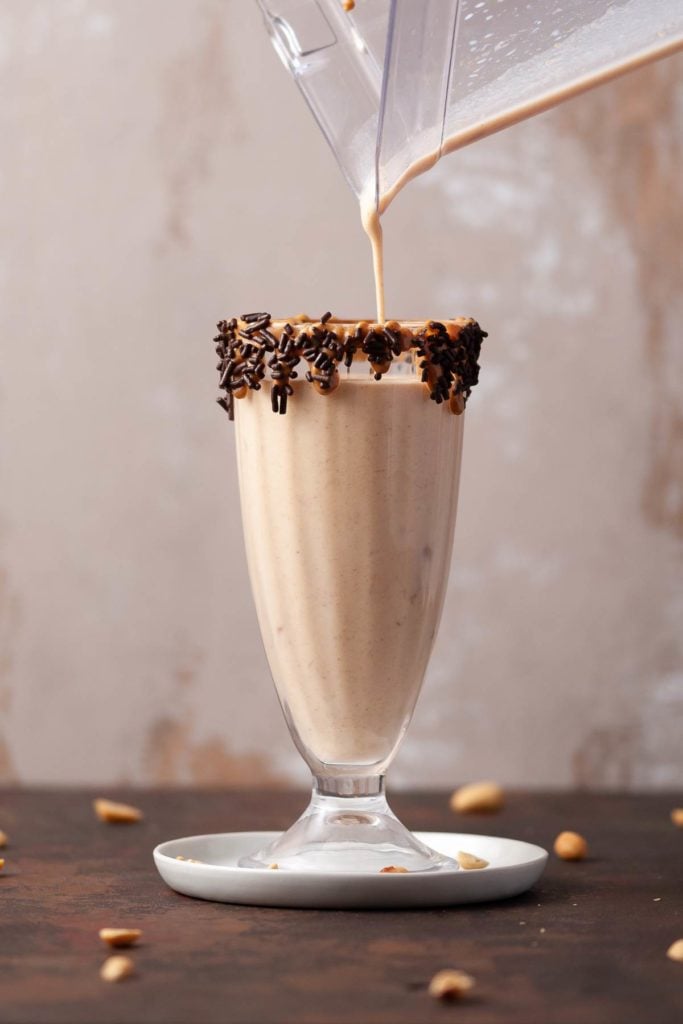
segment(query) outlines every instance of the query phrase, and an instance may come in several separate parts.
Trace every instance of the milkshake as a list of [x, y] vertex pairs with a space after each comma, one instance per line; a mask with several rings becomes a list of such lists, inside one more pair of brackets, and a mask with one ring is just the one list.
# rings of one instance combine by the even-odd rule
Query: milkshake
[[474, 320], [372, 323], [335, 321], [328, 313], [317, 322], [304, 317], [275, 322], [265, 313], [220, 322], [216, 343], [223, 407], [235, 418], [242, 516], [249, 569], [261, 632], [279, 698], [293, 737], [314, 776], [313, 798], [306, 812], [283, 836], [245, 861], [245, 866], [341, 871], [434, 870], [454, 864], [417, 841], [392, 814], [384, 796], [384, 773], [408, 725], [421, 686], [441, 614], [453, 541], [466, 399], [478, 378], [478, 357], [483, 333]]
[[285, 421], [274, 415], [264, 390], [249, 393], [236, 407], [237, 446], [241, 502], [248, 561], [260, 628], [278, 694], [304, 756], [317, 775], [330, 766], [347, 773], [381, 772], [405, 730], [418, 695], [440, 617], [452, 546], [464, 416], [454, 416], [445, 405], [432, 409], [428, 393], [416, 377], [396, 373], [379, 382], [354, 377], [343, 381], [334, 397], [322, 398], [304, 382], [296, 383]]

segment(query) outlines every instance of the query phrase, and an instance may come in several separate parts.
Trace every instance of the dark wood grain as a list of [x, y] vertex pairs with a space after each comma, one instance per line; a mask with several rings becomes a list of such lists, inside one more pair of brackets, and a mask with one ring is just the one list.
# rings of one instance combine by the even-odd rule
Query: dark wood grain
[[[336, 912], [280, 910], [212, 904], [181, 897], [164, 886], [152, 865], [151, 850], [158, 841], [186, 834], [287, 826], [305, 802], [303, 794], [254, 792], [122, 791], [106, 795], [130, 800], [145, 809], [145, 822], [129, 826], [107, 826], [94, 819], [90, 792], [80, 791], [0, 791], [0, 827], [10, 835], [5, 871], [0, 877], [0, 1021], [4, 1024], [214, 1024], [419, 1024], [456, 1019], [460, 1024], [676, 1024], [683, 1020], [683, 966], [665, 958], [669, 943], [683, 935], [683, 831], [670, 825], [669, 810], [679, 799], [663, 796], [512, 794], [505, 810], [494, 817], [453, 816], [443, 793], [395, 796], [395, 808], [412, 828], [447, 829], [514, 836], [549, 846], [558, 831], [573, 827], [589, 837], [591, 856], [581, 864], [563, 863], [552, 857], [545, 876], [530, 894], [502, 903], [424, 912]], [[96, 934], [101, 926], [142, 927], [145, 939], [134, 952], [137, 976], [114, 986], [100, 981], [97, 971], [106, 954]], [[476, 993], [466, 1002], [445, 1007], [427, 996], [426, 984], [437, 968], [460, 967], [477, 978]]]

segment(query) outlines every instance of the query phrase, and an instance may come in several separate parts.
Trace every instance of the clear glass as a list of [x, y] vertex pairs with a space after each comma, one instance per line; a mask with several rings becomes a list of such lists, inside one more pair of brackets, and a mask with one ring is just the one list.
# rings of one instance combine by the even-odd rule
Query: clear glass
[[280, 839], [244, 862], [247, 866], [344, 871], [378, 871], [389, 866], [420, 872], [455, 865], [416, 840], [391, 812], [384, 793], [384, 775], [407, 728], [417, 700], [439, 622], [450, 563], [456, 509], [464, 418], [431, 401], [409, 354], [396, 361], [379, 382], [370, 374], [367, 362], [357, 363], [332, 394], [322, 395], [302, 379], [296, 381], [284, 416], [272, 414], [268, 383], [234, 404], [242, 517], [251, 580], [261, 632], [278, 695], [293, 739], [313, 774], [313, 796], [305, 813]]

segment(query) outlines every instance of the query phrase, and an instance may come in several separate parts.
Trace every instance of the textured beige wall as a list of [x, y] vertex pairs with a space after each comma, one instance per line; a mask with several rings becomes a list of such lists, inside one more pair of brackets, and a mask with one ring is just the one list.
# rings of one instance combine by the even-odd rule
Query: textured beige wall
[[[369, 254], [352, 198], [302, 102], [271, 50], [253, 3], [231, 0], [0, 0], [0, 778], [8, 781], [273, 782], [305, 776], [281, 718], [261, 651], [243, 555], [230, 425], [214, 404], [212, 325], [218, 317], [254, 307], [359, 314], [373, 309]], [[683, 198], [683, 60], [679, 57], [625, 79], [448, 159], [404, 194], [386, 217], [389, 313], [397, 316], [472, 313], [488, 328], [482, 384], [471, 401], [454, 563], [442, 628], [416, 718], [392, 772], [395, 783], [443, 784], [486, 773], [513, 784], [665, 786], [681, 782], [681, 365]]]

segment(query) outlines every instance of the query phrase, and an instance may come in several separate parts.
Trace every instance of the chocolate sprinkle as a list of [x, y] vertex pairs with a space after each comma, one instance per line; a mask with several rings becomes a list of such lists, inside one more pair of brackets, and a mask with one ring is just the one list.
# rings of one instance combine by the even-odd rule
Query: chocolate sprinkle
[[421, 377], [436, 405], [449, 400], [454, 413], [461, 411], [479, 377], [479, 358], [482, 341], [487, 335], [472, 318], [445, 323], [429, 320], [420, 330], [403, 329], [397, 321], [373, 325], [363, 322], [341, 325], [335, 320], [336, 330], [327, 326], [333, 315], [328, 311], [316, 322], [295, 320], [284, 324], [279, 337], [271, 328], [272, 320], [268, 313], [251, 313], [217, 323], [218, 334], [213, 339], [218, 357], [219, 388], [226, 393], [216, 401], [234, 419], [234, 399], [244, 397], [248, 390], [260, 390], [268, 367], [271, 381], [270, 397], [273, 413], [286, 414], [288, 399], [294, 393], [291, 381], [298, 377], [297, 368], [302, 358], [309, 364], [304, 378], [323, 394], [330, 394], [339, 384], [339, 365], [349, 368], [360, 349], [367, 358], [377, 381], [388, 371], [394, 359], [411, 349], [416, 350]]
[[270, 322], [270, 315], [267, 313], [252, 313], [248, 314], [242, 314], [241, 319], [246, 323], [252, 323], [256, 321], [263, 320]]

